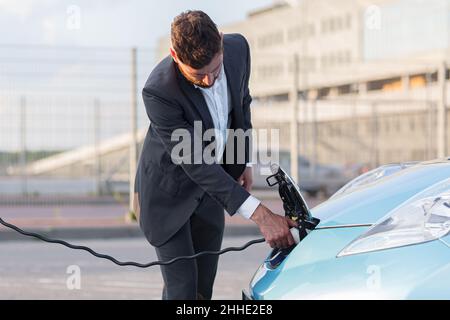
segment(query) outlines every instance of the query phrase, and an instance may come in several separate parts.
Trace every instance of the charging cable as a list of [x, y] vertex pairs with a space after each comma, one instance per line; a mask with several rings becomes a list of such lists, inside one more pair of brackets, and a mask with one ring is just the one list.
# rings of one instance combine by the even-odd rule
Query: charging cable
[[266, 242], [264, 238], [252, 240], [240, 247], [231, 247], [225, 248], [219, 251], [205, 251], [189, 256], [180, 256], [167, 261], [155, 261], [147, 263], [139, 263], [131, 261], [125, 262], [120, 261], [109, 255], [98, 253], [92, 249], [86, 246], [74, 245], [62, 240], [52, 239], [36, 233], [25, 231], [18, 227], [5, 221], [0, 217], [0, 224], [17, 232], [25, 236], [36, 238], [45, 242], [60, 244], [69, 248], [79, 250], [83, 250], [88, 252], [92, 255], [96, 257], [109, 260], [119, 266], [132, 266], [140, 268], [146, 268], [157, 265], [169, 265], [181, 260], [187, 260], [194, 259], [206, 255], [220, 255], [230, 251], [242, 251], [254, 244]]

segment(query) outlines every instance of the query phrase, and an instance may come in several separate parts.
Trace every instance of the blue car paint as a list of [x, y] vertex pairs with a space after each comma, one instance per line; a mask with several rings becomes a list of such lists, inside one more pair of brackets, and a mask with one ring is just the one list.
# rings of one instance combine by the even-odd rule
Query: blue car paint
[[[301, 242], [277, 268], [272, 270], [264, 262], [250, 284], [250, 294], [255, 299], [432, 299], [450, 299], [450, 234], [441, 239], [419, 244], [346, 256], [338, 258], [336, 256], [345, 246], [368, 230], [368, 227], [349, 227], [345, 228], [314, 230]], [[393, 209], [428, 187], [450, 176], [450, 161], [442, 162], [438, 161], [417, 165], [343, 195], [334, 198], [311, 210], [313, 215], [322, 220], [319, 227], [346, 224], [374, 223], [387, 214]]]
[[[450, 298], [450, 281], [444, 286], [440, 279], [450, 279], [450, 249], [440, 241], [436, 240], [421, 244], [336, 258], [337, 253], [345, 247], [348, 243], [368, 229], [366, 226], [357, 228], [314, 230], [298, 245], [276, 270], [267, 270], [265, 276], [251, 286], [251, 293], [254, 299], [378, 299], [417, 299], [421, 298], [444, 299]], [[419, 288], [427, 288], [426, 294]]]
[[445, 163], [419, 164], [372, 183], [350, 193], [342, 195], [329, 201], [325, 202], [311, 210], [313, 215], [321, 220], [320, 226], [326, 226], [346, 224], [373, 223], [377, 221], [393, 209], [419, 192], [434, 184], [446, 178], [450, 177], [450, 160]]

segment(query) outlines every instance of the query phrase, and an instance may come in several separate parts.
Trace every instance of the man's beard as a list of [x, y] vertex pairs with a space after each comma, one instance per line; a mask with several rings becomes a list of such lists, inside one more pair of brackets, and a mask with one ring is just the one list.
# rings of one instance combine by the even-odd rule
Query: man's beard
[[177, 64], [177, 66], [180, 71], [186, 80], [192, 84], [205, 89], [210, 88], [214, 85], [216, 80], [217, 80], [217, 77], [216, 77], [211, 85], [206, 85], [201, 81], [196, 80], [191, 78], [183, 72], [182, 68]]

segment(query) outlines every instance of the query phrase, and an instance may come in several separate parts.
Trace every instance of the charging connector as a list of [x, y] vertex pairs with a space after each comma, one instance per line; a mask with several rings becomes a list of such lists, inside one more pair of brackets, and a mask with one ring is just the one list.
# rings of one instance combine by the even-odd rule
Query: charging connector
[[296, 245], [300, 242], [300, 237], [298, 228], [294, 227], [293, 226], [290, 230], [290, 232], [292, 235]]

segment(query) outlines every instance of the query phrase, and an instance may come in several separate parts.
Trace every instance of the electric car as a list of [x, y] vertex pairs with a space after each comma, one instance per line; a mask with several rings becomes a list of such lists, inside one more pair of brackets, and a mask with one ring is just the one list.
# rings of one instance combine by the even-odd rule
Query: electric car
[[[286, 213], [299, 219], [300, 242], [289, 248], [272, 250], [253, 276], [248, 290], [243, 290], [243, 298], [256, 300], [281, 299], [450, 299], [450, 159], [384, 165], [354, 179], [340, 189], [329, 199], [313, 209], [308, 209], [297, 187], [281, 190], [286, 181], [278, 177], [270, 185], [278, 184]], [[293, 180], [279, 168], [279, 172], [284, 173], [288, 182]]]

